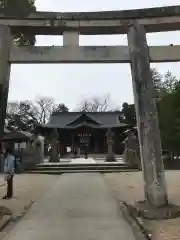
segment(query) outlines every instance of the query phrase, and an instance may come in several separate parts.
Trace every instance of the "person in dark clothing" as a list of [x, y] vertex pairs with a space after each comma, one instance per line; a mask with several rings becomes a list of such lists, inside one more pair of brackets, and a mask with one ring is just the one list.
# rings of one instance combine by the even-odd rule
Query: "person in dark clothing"
[[87, 148], [86, 144], [84, 147], [84, 151], [85, 159], [89, 158], [88, 157]]
[[6, 182], [7, 180], [7, 192], [5, 196], [4, 195], [3, 199], [11, 199], [13, 195], [13, 180], [15, 169], [15, 156], [12, 149], [11, 148], [7, 148], [4, 156], [4, 172], [5, 176], [4, 178]]

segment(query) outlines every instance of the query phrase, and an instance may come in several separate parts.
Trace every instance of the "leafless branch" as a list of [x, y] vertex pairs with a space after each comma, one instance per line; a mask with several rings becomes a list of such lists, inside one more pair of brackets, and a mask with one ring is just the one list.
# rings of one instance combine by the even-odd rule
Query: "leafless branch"
[[79, 107], [78, 108], [79, 111], [90, 112], [101, 112], [110, 111], [110, 99], [109, 95], [106, 95], [101, 98], [102, 97], [95, 97], [91, 99], [86, 99], [81, 102]]

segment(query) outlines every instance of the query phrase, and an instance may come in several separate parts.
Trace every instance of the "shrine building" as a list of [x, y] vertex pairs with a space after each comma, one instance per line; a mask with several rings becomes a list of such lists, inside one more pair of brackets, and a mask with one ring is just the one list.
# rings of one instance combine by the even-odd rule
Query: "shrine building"
[[113, 149], [114, 153], [119, 154], [123, 153], [123, 141], [124, 137], [123, 133], [130, 128], [130, 126], [121, 122], [120, 119], [120, 112], [60, 112], [52, 114], [48, 123], [37, 127], [37, 131], [42, 134], [48, 136], [52, 135], [54, 131], [56, 131], [57, 139], [61, 147], [61, 153], [62, 155], [66, 153], [66, 148], [71, 147], [72, 149], [76, 146], [80, 148], [83, 152], [83, 148], [85, 145], [89, 153], [107, 153], [108, 148], [107, 143], [106, 135], [109, 128], [113, 133], [113, 142], [114, 140]]

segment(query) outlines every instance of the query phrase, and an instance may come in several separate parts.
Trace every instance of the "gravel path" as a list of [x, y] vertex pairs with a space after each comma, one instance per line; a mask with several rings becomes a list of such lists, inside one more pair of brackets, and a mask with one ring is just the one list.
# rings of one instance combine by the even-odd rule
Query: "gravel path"
[[[115, 197], [121, 201], [125, 201], [130, 204], [134, 204], [136, 201], [144, 199], [143, 178], [141, 172], [121, 173], [123, 172], [119, 173], [105, 174], [104, 177], [110, 187], [113, 190]], [[180, 217], [175, 219], [159, 221], [145, 221], [144, 223], [147, 228], [152, 231], [152, 240], [180, 240]], [[180, 206], [180, 171], [166, 171], [166, 178], [168, 194], [169, 202], [176, 204]]]

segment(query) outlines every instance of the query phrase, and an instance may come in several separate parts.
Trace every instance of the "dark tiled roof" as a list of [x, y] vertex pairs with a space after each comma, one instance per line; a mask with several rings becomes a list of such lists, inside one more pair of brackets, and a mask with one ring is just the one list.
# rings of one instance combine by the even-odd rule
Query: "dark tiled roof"
[[25, 136], [29, 138], [32, 138], [33, 134], [29, 132], [25, 131], [20, 131], [18, 132]]
[[[118, 112], [84, 112], [86, 113], [80, 112], [60, 112], [62, 113], [57, 113], [51, 116], [49, 123], [45, 125], [41, 125], [42, 127], [53, 128], [65, 128], [70, 129], [77, 128], [82, 126], [86, 126], [94, 128], [101, 128], [118, 127], [122, 127], [127, 125], [123, 123], [120, 123], [119, 116], [120, 118], [120, 113]], [[76, 120], [81, 117], [83, 114], [87, 116], [89, 118], [93, 120], [92, 122], [96, 122], [96, 124], [86, 122], [76, 123], [78, 124], [73, 124], [74, 121], [78, 121]]]
[[16, 140], [14, 139], [19, 140], [29, 140], [31, 139], [33, 135], [31, 133], [23, 131], [8, 131], [10, 132], [6, 133], [3, 139], [6, 140]]

